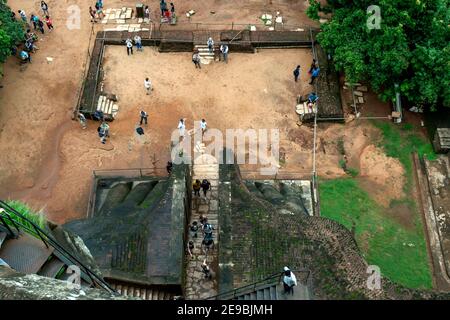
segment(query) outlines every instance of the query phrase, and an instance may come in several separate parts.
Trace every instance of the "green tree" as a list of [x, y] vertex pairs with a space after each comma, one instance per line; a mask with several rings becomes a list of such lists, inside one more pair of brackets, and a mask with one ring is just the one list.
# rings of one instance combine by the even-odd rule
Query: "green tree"
[[[311, 0], [312, 5], [307, 12], [310, 18], [318, 20], [319, 12], [332, 12], [332, 18], [321, 26], [322, 31], [317, 38], [321, 45], [332, 55], [337, 69], [344, 72], [350, 82], [367, 81], [384, 101], [395, 99], [394, 84], [398, 82], [401, 95], [413, 104], [419, 104], [433, 108], [440, 105], [450, 107], [450, 29], [449, 25], [450, 9], [448, 0], [328, 0], [327, 5], [322, 8], [315, 0]], [[366, 11], [372, 4], [380, 7], [380, 21], [379, 28], [369, 28], [367, 22], [371, 20], [373, 13]]]
[[11, 9], [7, 5], [5, 0], [0, 0], [0, 77], [2, 73], [2, 65], [11, 54], [11, 48], [19, 42], [24, 39], [24, 26], [22, 21], [11, 19]]

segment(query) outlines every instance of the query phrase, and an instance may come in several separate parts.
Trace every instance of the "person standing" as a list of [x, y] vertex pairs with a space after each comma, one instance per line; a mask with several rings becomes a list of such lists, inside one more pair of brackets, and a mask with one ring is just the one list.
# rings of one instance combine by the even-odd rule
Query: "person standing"
[[82, 129], [86, 129], [87, 127], [87, 121], [84, 115], [85, 114], [79, 113], [78, 115], [79, 121], [81, 125]]
[[160, 2], [161, 16], [163, 17], [165, 12], [167, 9], [167, 5], [165, 1], [166, 0], [161, 0]]
[[170, 5], [171, 9], [170, 7], [171, 16], [173, 16], [175, 12], [175, 8], [173, 2], [171, 2]]
[[133, 44], [131, 39], [129, 38], [126, 39], [127, 54], [130, 55], [130, 51], [132, 55], [133, 53]]
[[23, 21], [23, 22], [27, 23], [27, 18], [26, 14], [24, 10], [18, 10], [18, 12], [20, 16]]
[[20, 52], [20, 56], [23, 62], [24, 61], [29, 61], [27, 62], [31, 63], [31, 54], [27, 53], [27, 52], [23, 50]]
[[44, 17], [45, 16], [48, 16], [49, 14], [48, 10], [48, 6], [46, 2], [45, 1], [41, 1], [41, 8], [43, 12]]
[[145, 94], [149, 95], [151, 92], [153, 90], [151, 81], [148, 79], [150, 78], [146, 78], [144, 81], [144, 86], [146, 90], [147, 93]]
[[214, 42], [212, 38], [213, 37], [209, 37], [208, 41], [207, 39], [207, 43], [209, 50], [209, 52], [212, 53], [214, 48]]
[[195, 65], [195, 67], [201, 69], [201, 65], [200, 62], [201, 62], [199, 53], [196, 49], [196, 51], [194, 51], [194, 53], [192, 57], [192, 60]]
[[38, 25], [38, 27], [42, 34], [46, 33], [44, 31], [44, 22], [43, 24], [42, 20], [38, 19], [37, 23]]
[[142, 110], [140, 112], [140, 124], [141, 126], [144, 121], [146, 126], [148, 123], [148, 115], [146, 111]]
[[149, 6], [145, 6], [144, 17], [145, 19], [149, 19], [150, 21], [150, 11]]
[[200, 123], [200, 127], [202, 134], [202, 138], [204, 134], [207, 129], [207, 124], [205, 119], [202, 119]]
[[96, 12], [93, 8], [92, 10], [92, 7], [89, 7], [89, 11], [91, 18], [91, 22], [97, 23], [96, 22]]
[[201, 181], [197, 179], [196, 179], [194, 183], [193, 184], [194, 196], [196, 195], [200, 197]]
[[138, 35], [137, 34], [134, 38], [135, 43], [138, 51], [142, 51], [142, 41], [140, 36]]
[[109, 136], [109, 131], [110, 129], [108, 124], [104, 121], [103, 121], [101, 125], [101, 127], [104, 133], [105, 137], [109, 137], [110, 135]]
[[300, 75], [300, 66], [299, 64], [293, 72], [295, 81], [296, 82], [298, 82], [298, 79]]
[[180, 119], [178, 126], [179, 132], [179, 134], [181, 138], [184, 138], [185, 134], [185, 123], [184, 119]]
[[312, 62], [308, 73], [311, 74], [313, 70], [317, 67], [318, 67], [317, 64], [316, 60], [314, 59], [313, 58], [313, 62]]
[[311, 80], [309, 84], [311, 85], [313, 84], [315, 79], [319, 76], [320, 68], [317, 66], [318, 67], [314, 68], [311, 74]]
[[45, 17], [45, 21], [47, 26], [50, 31], [54, 29], [52, 22], [49, 16], [48, 15]]
[[283, 284], [285, 293], [291, 293], [293, 296], [293, 287], [297, 285], [297, 282], [296, 277], [290, 270], [286, 265], [284, 268]]
[[228, 60], [227, 58], [228, 56], [228, 49], [229, 51], [228, 45], [224, 44], [222, 44], [220, 48], [220, 50], [222, 54], [224, 60], [227, 64]]
[[207, 179], [203, 179], [201, 186], [205, 199], [207, 195], [207, 192], [210, 188], [210, 183]]
[[35, 15], [33, 14], [32, 13], [30, 17], [30, 21], [33, 25], [35, 31], [37, 28], [37, 20], [35, 19]]

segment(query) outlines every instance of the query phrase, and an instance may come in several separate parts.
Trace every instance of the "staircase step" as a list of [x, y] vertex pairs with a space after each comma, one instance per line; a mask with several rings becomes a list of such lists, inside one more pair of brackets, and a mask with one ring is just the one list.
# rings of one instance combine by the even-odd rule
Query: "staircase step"
[[263, 294], [263, 290], [257, 290], [257, 300], [263, 300], [264, 298]]
[[62, 261], [53, 255], [52, 255], [50, 259], [46, 262], [38, 272], [37, 274], [43, 276], [53, 278], [55, 278], [57, 274], [61, 271], [65, 265]]
[[27, 274], [34, 274], [38, 272], [55, 249], [51, 247], [47, 248], [42, 241], [27, 234], [23, 234], [19, 238], [6, 240], [0, 249], [0, 257], [12, 268], [19, 272]]
[[5, 232], [0, 232], [0, 249], [7, 236], [7, 233]]
[[270, 290], [269, 288], [265, 288], [264, 291], [264, 300], [270, 300]]
[[277, 291], [275, 286], [271, 286], [270, 289], [270, 296], [271, 300], [277, 300]]

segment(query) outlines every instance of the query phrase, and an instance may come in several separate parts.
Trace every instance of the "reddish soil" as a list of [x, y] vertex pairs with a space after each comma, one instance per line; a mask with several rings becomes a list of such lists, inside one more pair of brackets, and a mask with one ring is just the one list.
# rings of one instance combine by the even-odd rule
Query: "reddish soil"
[[[4, 66], [5, 75], [0, 93], [0, 198], [22, 199], [37, 210], [42, 208], [50, 220], [59, 223], [84, 216], [90, 189], [92, 170], [99, 169], [151, 167], [156, 159], [156, 166], [163, 167], [169, 157], [169, 138], [180, 117], [187, 118], [188, 129], [192, 128], [194, 120], [206, 119], [210, 128], [280, 128], [280, 145], [285, 154], [283, 169], [302, 175], [310, 175], [312, 171], [312, 128], [296, 125], [295, 100], [297, 95], [309, 92], [308, 75], [302, 73], [301, 82], [294, 84], [291, 71], [299, 63], [305, 71], [311, 62], [311, 54], [307, 49], [262, 50], [255, 54], [230, 54], [228, 65], [217, 63], [206, 65], [200, 70], [195, 69], [188, 53], [174, 53], [160, 54], [152, 47], [127, 58], [124, 47], [108, 47], [105, 56], [105, 90], [118, 95], [120, 110], [118, 119], [111, 123], [111, 138], [105, 146], [101, 144], [96, 133], [97, 123], [89, 122], [87, 130], [82, 130], [77, 122], [69, 120], [83, 79], [90, 28], [88, 9], [90, 2], [75, 0], [70, 4], [78, 4], [82, 11], [80, 30], [68, 30], [65, 26], [67, 3], [48, 1], [56, 30], [39, 38], [39, 50], [33, 57], [33, 63], [21, 73], [16, 59], [10, 58]], [[338, 162], [342, 157], [337, 146], [339, 136], [343, 139], [349, 166], [359, 169], [368, 180], [371, 187], [391, 199], [397, 196], [401, 179], [392, 184], [385, 172], [399, 178], [402, 172], [395, 161], [386, 157], [372, 146], [380, 134], [367, 121], [353, 122], [344, 125], [320, 123], [318, 127], [317, 168], [319, 175], [329, 178], [346, 176]], [[192, 22], [239, 23], [256, 23], [261, 13], [281, 11], [287, 24], [315, 24], [305, 16], [305, 1], [287, 1], [250, 1], [244, 5], [236, 1], [223, 2], [213, 1], [175, 3], [179, 14], [191, 9], [198, 11], [192, 18]], [[144, 138], [139, 138], [134, 132], [141, 107], [149, 113], [149, 123]], [[16, 12], [20, 7], [29, 14], [38, 12], [39, 1], [12, 0], [8, 3]], [[150, 96], [146, 96], [143, 87], [143, 80], [148, 75], [156, 88]], [[115, 0], [105, 3], [106, 7], [134, 6], [136, 2]], [[379, 101], [367, 99], [367, 105], [378, 109]], [[158, 0], [150, 3], [153, 12], [158, 9]], [[180, 23], [188, 23], [187, 18], [180, 14]], [[47, 63], [46, 57], [54, 57], [53, 63]], [[102, 25], [97, 24], [96, 29], [101, 31]]]

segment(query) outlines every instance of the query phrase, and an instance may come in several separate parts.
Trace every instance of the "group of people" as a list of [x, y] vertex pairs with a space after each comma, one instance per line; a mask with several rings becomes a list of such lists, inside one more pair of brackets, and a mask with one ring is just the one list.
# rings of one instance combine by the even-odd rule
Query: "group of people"
[[161, 0], [160, 2], [161, 18], [161, 22], [169, 22], [169, 21], [173, 23], [176, 18], [175, 13], [175, 7], [173, 3], [174, 2], [170, 2], [170, 9], [169, 9], [165, 0]]
[[[40, 6], [42, 11], [42, 15], [41, 19], [37, 14], [31, 14], [29, 21], [24, 9], [18, 10], [19, 15], [25, 26], [26, 26], [25, 39], [23, 43], [23, 47], [18, 53], [19, 49], [18, 46], [13, 47], [12, 51], [13, 55], [19, 54], [20, 59], [21, 63], [31, 63], [31, 53], [35, 52], [39, 49], [36, 43], [38, 41], [38, 37], [36, 33], [31, 31], [31, 25], [33, 25], [34, 31], [39, 31], [45, 35], [44, 22], [50, 32], [54, 29], [52, 20], [50, 17], [48, 4], [42, 0]], [[16, 19], [16, 15], [13, 11], [10, 16], [14, 20]]]
[[[229, 48], [227, 44], [221, 44], [220, 48], [220, 52], [219, 59], [223, 60], [226, 63], [228, 63], [228, 56]], [[194, 63], [195, 67], [201, 69], [201, 60], [200, 53], [198, 49], [195, 49], [192, 58], [192, 62]], [[214, 41], [210, 36], [207, 42], [209, 52], [212, 53], [214, 52]]]
[[[320, 71], [320, 69], [316, 60], [317, 59], [313, 59], [313, 61], [308, 72], [311, 76], [311, 79], [309, 83], [311, 86], [319, 75]], [[298, 82], [298, 80], [300, 76], [300, 65], [297, 65], [293, 72], [295, 82]]]
[[[131, 38], [127, 38], [125, 41], [125, 43], [127, 50], [127, 54], [128, 56], [133, 54], [133, 46], [136, 45], [137, 52], [138, 51], [143, 51], [142, 41], [141, 37], [137, 34], [136, 34], [133, 40]], [[133, 41], [134, 39], [134, 43], [133, 45]]]
[[[185, 123], [186, 118], [181, 118], [179, 121], [178, 125], [179, 135], [181, 139], [183, 139], [185, 135], [186, 124]], [[197, 130], [200, 130], [202, 134], [202, 138], [207, 129], [207, 123], [205, 119], [201, 119], [199, 129]]]
[[89, 9], [89, 13], [91, 18], [91, 22], [97, 23], [97, 19], [103, 19], [103, 18], [105, 15], [103, 11], [103, 0], [97, 0], [94, 7], [96, 8], [94, 10], [90, 5]]

